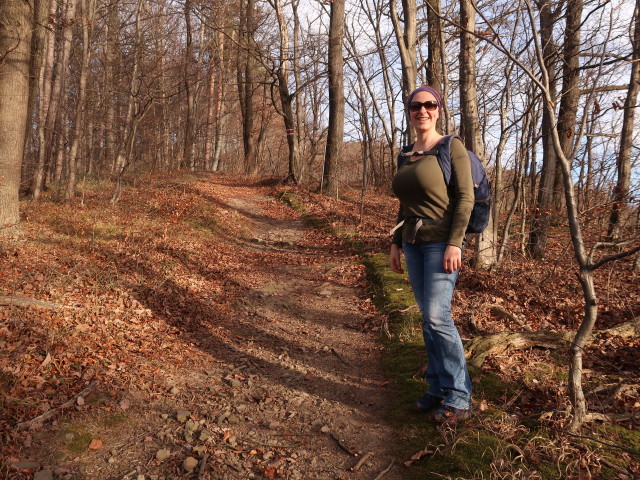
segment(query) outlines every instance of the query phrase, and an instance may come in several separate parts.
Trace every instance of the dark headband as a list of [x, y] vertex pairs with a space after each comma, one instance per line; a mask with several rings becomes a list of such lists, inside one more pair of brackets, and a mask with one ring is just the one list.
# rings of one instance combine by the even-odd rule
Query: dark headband
[[429, 86], [420, 86], [413, 91], [409, 96], [407, 100], [407, 110], [414, 96], [418, 93], [422, 91], [431, 93], [435, 98], [438, 105], [439, 114], [442, 114], [442, 100], [438, 91], [433, 88]]

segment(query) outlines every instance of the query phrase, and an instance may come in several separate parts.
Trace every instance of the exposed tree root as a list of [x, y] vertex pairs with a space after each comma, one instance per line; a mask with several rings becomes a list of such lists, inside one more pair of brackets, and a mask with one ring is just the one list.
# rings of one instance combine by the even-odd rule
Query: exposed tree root
[[[465, 347], [469, 364], [479, 369], [490, 354], [500, 354], [510, 350], [518, 350], [536, 347], [555, 349], [565, 346], [573, 341], [574, 332], [561, 332], [538, 331], [516, 332], [507, 331], [499, 333], [477, 337], [468, 342]], [[593, 332], [593, 338], [606, 334], [627, 338], [640, 335], [640, 316], [632, 320], [608, 329]]]

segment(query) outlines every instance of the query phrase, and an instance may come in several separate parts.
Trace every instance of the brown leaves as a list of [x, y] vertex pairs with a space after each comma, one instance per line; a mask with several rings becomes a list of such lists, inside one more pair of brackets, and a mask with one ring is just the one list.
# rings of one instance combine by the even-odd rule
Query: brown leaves
[[430, 456], [436, 453], [435, 451], [428, 447], [424, 449], [419, 451], [412, 456], [410, 460], [403, 462], [405, 466], [409, 467], [414, 463], [419, 460], [428, 455]]

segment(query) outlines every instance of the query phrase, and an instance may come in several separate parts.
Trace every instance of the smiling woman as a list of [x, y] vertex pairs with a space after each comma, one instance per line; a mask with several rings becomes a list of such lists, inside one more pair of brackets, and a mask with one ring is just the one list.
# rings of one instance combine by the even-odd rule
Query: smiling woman
[[395, 273], [403, 273], [399, 251], [404, 252], [412, 288], [423, 319], [422, 328], [428, 362], [426, 377], [428, 388], [424, 396], [416, 401], [415, 409], [421, 412], [433, 412], [432, 419], [437, 422], [452, 424], [469, 417], [471, 412], [471, 383], [467, 369], [462, 342], [450, 314], [453, 291], [462, 261], [464, 235], [473, 205], [473, 184], [469, 157], [460, 140], [456, 138], [451, 142], [452, 176], [454, 180], [449, 188], [445, 183], [435, 150], [444, 138], [435, 128], [442, 109], [442, 99], [434, 88], [423, 85], [410, 94], [406, 105], [410, 123], [416, 131], [416, 142], [409, 147], [414, 153], [398, 170], [392, 182], [393, 191], [401, 201], [388, 264]]

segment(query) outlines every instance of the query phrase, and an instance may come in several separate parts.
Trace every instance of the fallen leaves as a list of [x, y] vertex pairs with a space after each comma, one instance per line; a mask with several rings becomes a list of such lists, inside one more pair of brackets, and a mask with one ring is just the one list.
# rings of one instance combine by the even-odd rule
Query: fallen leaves
[[409, 467], [414, 463], [426, 456], [430, 456], [434, 454], [435, 454], [435, 450], [433, 450], [429, 447], [424, 448], [426, 449], [421, 450], [416, 453], [408, 460], [404, 462], [403, 462], [405, 466]]

